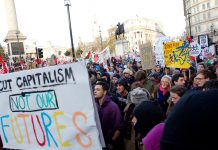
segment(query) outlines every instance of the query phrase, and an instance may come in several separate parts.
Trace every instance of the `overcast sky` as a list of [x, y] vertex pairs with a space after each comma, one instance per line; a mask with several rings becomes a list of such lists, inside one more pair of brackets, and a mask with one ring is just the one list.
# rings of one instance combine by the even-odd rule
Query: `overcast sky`
[[[183, 13], [183, 5], [182, 0], [71, 0], [71, 8], [70, 6], [72, 27], [74, 42], [78, 41], [79, 37], [84, 41], [88, 42], [92, 40], [92, 22], [95, 15], [102, 31], [103, 37], [106, 35], [107, 30], [111, 25], [115, 25], [119, 22], [122, 22], [128, 19], [136, 18], [136, 16], [154, 19], [160, 21], [164, 27], [164, 31], [167, 36], [179, 36], [185, 31], [185, 19]], [[64, 5], [64, 0], [14, 0], [15, 2], [18, 22], [19, 29], [27, 38], [26, 44], [32, 41], [36, 41], [40, 45], [44, 45], [47, 41], [51, 41], [53, 45], [67, 46], [70, 47], [70, 39], [68, 22], [67, 13], [67, 9]], [[3, 41], [6, 35], [8, 30], [5, 6], [4, 1], [6, 0], [0, 0], [0, 44], [5, 45]]]

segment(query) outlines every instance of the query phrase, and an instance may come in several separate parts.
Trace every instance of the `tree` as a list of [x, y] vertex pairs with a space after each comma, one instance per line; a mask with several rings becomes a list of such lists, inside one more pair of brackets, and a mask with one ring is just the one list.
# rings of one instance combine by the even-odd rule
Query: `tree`
[[60, 56], [62, 52], [60, 51], [58, 51], [58, 55]]
[[66, 56], [70, 56], [71, 55], [71, 51], [67, 50], [64, 54]]
[[3, 48], [0, 43], [0, 55], [4, 60], [8, 60], [8, 55], [6, 54], [5, 53]]
[[108, 32], [109, 35], [107, 39], [107, 45], [109, 46], [110, 52], [111, 54], [115, 53], [115, 41], [116, 43], [115, 32], [116, 28], [115, 27], [110, 30]]

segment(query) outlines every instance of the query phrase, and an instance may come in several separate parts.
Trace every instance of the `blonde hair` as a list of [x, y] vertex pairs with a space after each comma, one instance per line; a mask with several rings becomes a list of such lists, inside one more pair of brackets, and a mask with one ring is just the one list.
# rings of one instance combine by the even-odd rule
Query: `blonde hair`
[[164, 75], [161, 79], [161, 83], [164, 78], [168, 80], [169, 87], [171, 88], [171, 77], [168, 75]]

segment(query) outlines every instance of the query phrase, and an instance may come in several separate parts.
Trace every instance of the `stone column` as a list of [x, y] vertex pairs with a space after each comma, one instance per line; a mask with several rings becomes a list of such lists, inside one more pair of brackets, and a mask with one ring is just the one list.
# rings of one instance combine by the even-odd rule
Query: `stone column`
[[17, 17], [16, 13], [16, 9], [15, 5], [14, 0], [5, 0], [5, 8], [7, 17], [8, 25], [8, 32], [4, 40], [4, 42], [6, 42], [8, 46], [8, 52], [10, 60], [10, 63], [13, 62], [12, 59], [14, 57], [25, 56], [25, 50], [23, 42], [26, 40], [26, 37], [19, 31]]
[[5, 0], [5, 6], [7, 18], [8, 24], [8, 30], [11, 31], [17, 31], [18, 29], [18, 25], [16, 11], [14, 0]]

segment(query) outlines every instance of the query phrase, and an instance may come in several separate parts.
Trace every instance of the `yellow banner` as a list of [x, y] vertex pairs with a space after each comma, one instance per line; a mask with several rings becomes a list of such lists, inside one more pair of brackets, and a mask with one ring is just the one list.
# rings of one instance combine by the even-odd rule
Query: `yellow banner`
[[165, 63], [166, 67], [175, 68], [190, 68], [190, 56], [189, 51], [190, 49], [189, 42], [183, 41], [185, 42], [182, 41], [178, 42], [168, 42], [164, 44], [164, 53]]

